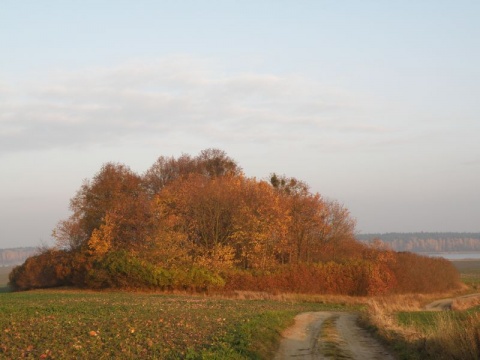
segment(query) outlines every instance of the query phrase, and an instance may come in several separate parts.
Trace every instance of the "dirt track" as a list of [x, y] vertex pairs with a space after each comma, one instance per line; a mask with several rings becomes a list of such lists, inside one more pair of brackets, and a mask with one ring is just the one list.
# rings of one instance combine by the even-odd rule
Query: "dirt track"
[[[365, 330], [357, 325], [357, 315], [344, 312], [310, 312], [297, 315], [293, 326], [284, 331], [282, 335], [283, 339], [274, 360], [295, 359], [304, 359], [313, 360], [336, 359], [371, 360], [389, 360], [394, 358], [386, 349]], [[455, 298], [450, 298], [434, 301], [426, 306], [426, 310], [437, 311], [450, 310], [454, 300], [460, 301], [480, 297], [480, 294], [471, 294]]]
[[395, 358], [388, 351], [365, 330], [359, 327], [356, 322], [358, 316], [350, 313], [332, 312], [311, 312], [299, 314], [295, 319], [295, 324], [286, 330], [282, 335], [283, 339], [274, 360], [293, 359], [307, 359], [311, 360], [322, 359], [333, 359], [376, 360], [387, 360]]
[[452, 305], [454, 300], [461, 302], [463, 300], [465, 300], [475, 298], [479, 298], [480, 294], [468, 294], [470, 295], [466, 295], [454, 298], [441, 299], [433, 302], [429, 304], [425, 307], [426, 310], [431, 311], [439, 311], [450, 310], [452, 309]]
[[453, 298], [447, 298], [449, 299], [445, 299], [437, 300], [429, 304], [425, 307], [426, 310], [431, 311], [439, 311], [450, 310], [453, 302]]

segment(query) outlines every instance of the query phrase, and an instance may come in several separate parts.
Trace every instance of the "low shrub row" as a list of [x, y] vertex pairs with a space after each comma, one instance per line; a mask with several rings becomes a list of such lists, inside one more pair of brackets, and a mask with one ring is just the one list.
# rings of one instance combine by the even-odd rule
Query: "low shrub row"
[[218, 288], [224, 286], [225, 282], [219, 275], [213, 273], [207, 269], [196, 267], [191, 267], [187, 269], [164, 269], [134, 256], [125, 251], [108, 252], [102, 259], [85, 259], [79, 263], [78, 257], [63, 251], [50, 250], [39, 255], [29, 258], [24, 264], [13, 269], [9, 277], [11, 286], [16, 290], [22, 290], [72, 285], [84, 288], [100, 289], [107, 288], [119, 288], [171, 290], [175, 289], [195, 291], [206, 291], [212, 288]]
[[450, 262], [437, 258], [428, 258], [410, 253], [396, 253], [389, 251], [371, 249], [361, 258], [355, 258], [334, 262], [292, 264], [280, 266], [266, 270], [247, 270], [235, 269], [217, 271], [193, 265], [189, 267], [167, 269], [142, 259], [124, 250], [107, 252], [103, 257], [82, 257], [77, 253], [55, 250], [50, 250], [30, 258], [22, 265], [15, 268], [10, 275], [10, 285], [17, 290], [21, 290], [69, 285], [86, 288], [100, 289], [105, 288], [154, 289], [160, 290], [217, 291], [230, 291], [241, 290], [314, 294], [336, 294], [356, 296], [364, 296], [395, 293], [430, 293], [447, 291], [456, 288], [459, 284], [459, 274]]

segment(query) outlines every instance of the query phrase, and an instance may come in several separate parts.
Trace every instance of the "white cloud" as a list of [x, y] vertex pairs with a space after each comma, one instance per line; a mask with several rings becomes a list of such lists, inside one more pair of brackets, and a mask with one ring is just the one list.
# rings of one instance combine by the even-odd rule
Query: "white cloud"
[[359, 99], [343, 91], [326, 88], [312, 80], [298, 76], [248, 73], [240, 74], [227, 74], [207, 62], [185, 57], [174, 57], [155, 61], [139, 61], [125, 64], [112, 68], [98, 68], [69, 73], [50, 74], [44, 82], [33, 81], [16, 87], [4, 85], [0, 86], [0, 96], [5, 100], [0, 103], [0, 151], [6, 152], [114, 143], [122, 142], [126, 137], [166, 136], [170, 133], [192, 133], [196, 136], [219, 141], [280, 141], [315, 140], [328, 134], [342, 133], [355, 134], [382, 134], [389, 131], [386, 127], [380, 127], [367, 119], [357, 123], [355, 117], [367, 111]]

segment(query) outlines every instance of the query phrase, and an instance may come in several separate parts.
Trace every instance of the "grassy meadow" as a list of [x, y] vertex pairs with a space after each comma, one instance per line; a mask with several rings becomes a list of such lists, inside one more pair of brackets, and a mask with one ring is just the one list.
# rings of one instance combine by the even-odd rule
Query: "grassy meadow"
[[464, 283], [470, 287], [473, 292], [480, 291], [480, 260], [458, 260], [456, 261], [451, 261], [454, 265], [459, 271], [461, 275], [461, 279]]

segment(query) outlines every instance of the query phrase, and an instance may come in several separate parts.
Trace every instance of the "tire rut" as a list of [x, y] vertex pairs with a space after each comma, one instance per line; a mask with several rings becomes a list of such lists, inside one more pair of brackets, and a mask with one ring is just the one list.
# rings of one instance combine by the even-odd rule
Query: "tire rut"
[[286, 330], [282, 335], [283, 338], [274, 360], [293, 359], [318, 360], [331, 359], [374, 360], [389, 360], [394, 358], [386, 349], [365, 330], [361, 328], [357, 325], [357, 315], [351, 313], [333, 312], [311, 312], [300, 314], [296, 316], [294, 325]]

